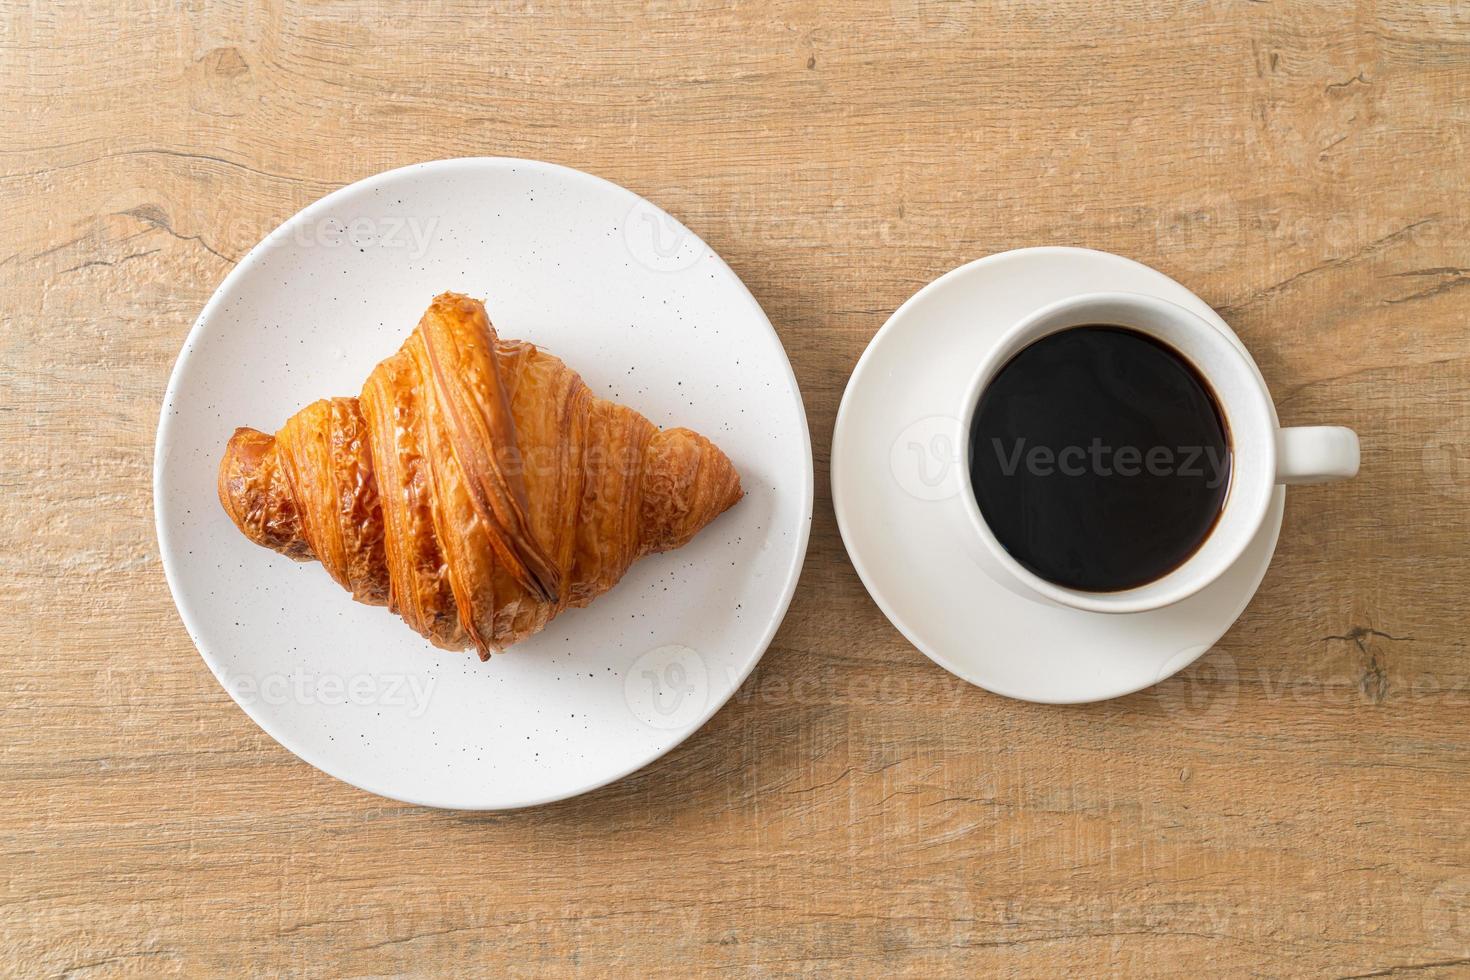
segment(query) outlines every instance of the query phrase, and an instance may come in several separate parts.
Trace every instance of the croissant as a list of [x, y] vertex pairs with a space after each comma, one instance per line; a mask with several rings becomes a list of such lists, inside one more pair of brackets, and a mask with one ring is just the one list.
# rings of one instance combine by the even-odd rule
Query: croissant
[[583, 606], [615, 585], [634, 561], [645, 555], [680, 547], [743, 496], [739, 477], [726, 455], [700, 434], [681, 428], [661, 430], [634, 410], [598, 397], [564, 362], [527, 342], [499, 340], [481, 302], [455, 293], [438, 295], [399, 351], [376, 366], [359, 395], [315, 401], [292, 416], [274, 436], [246, 427], [235, 429], [219, 466], [218, 491], [223, 508], [248, 539], [299, 561], [316, 560], [359, 602], [386, 606], [437, 647], [458, 651], [473, 646], [483, 658], [539, 631], [568, 606]]

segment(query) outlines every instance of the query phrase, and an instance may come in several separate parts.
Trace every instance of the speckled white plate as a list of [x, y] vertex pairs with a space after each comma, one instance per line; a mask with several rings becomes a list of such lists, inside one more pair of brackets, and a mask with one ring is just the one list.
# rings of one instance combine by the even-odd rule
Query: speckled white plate
[[[366, 790], [407, 802], [462, 809], [509, 809], [560, 799], [604, 785], [655, 760], [696, 730], [731, 696], [762, 655], [789, 605], [806, 549], [813, 496], [811, 448], [800, 394], [779, 337], [740, 279], [703, 242], [653, 204], [616, 185], [565, 167], [524, 160], [479, 158], [434, 162], [384, 173], [334, 192], [288, 220], [241, 260], [212, 297], [189, 334], [170, 379], [157, 434], [154, 476], [157, 529], [165, 572], [184, 623], [210, 669], [245, 711], [277, 741], [317, 768]], [[595, 391], [630, 405], [660, 425], [685, 425], [713, 438], [736, 464], [748, 495], [683, 549], [639, 561], [614, 590], [491, 661], [435, 650], [386, 610], [355, 604], [315, 563], [300, 565], [250, 543], [236, 530], [215, 499], [216, 470], [224, 444], [238, 424], [272, 431], [297, 409], [318, 397], [356, 393], [374, 364], [397, 349], [434, 295], [446, 289], [482, 297], [501, 335], [531, 340], [564, 358]]]

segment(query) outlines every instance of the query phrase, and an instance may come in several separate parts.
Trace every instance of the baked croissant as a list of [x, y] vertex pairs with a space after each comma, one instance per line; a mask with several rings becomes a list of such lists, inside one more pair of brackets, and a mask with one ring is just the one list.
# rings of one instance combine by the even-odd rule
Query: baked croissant
[[637, 412], [596, 396], [564, 362], [527, 342], [499, 340], [480, 301], [446, 292], [436, 298], [402, 348], [374, 369], [358, 398], [321, 399], [298, 412], [273, 436], [250, 428], [236, 428], [219, 467], [218, 492], [225, 511], [250, 540], [300, 561], [315, 559], [359, 602], [386, 606], [439, 648], [461, 650], [474, 645], [481, 658], [536, 633], [567, 606], [583, 606], [616, 584], [631, 564], [644, 555], [680, 547], [742, 496], [739, 478], [728, 458], [705, 437], [684, 428], [660, 430]]

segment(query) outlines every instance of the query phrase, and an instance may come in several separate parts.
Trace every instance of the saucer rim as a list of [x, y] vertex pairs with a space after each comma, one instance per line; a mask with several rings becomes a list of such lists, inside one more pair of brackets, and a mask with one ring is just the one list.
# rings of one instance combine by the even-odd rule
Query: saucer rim
[[[980, 683], [948, 657], [923, 641], [877, 586], [876, 577], [852, 543], [854, 536], [845, 507], [839, 466], [851, 428], [846, 425], [857, 386], [876, 361], [879, 342], [920, 300], [984, 266], [1031, 257], [1060, 257], [1113, 263], [1139, 270], [1158, 282], [1168, 282], [1198, 300], [1208, 313], [1198, 313], [1240, 349], [1270, 395], [1255, 359], [1222, 317], [1191, 290], [1161, 271], [1116, 253], [1075, 246], [1032, 246], [992, 253], [959, 265], [922, 286], [899, 306], [870, 339], [848, 378], [833, 424], [828, 471], [834, 514], [846, 554], [873, 602], [905, 639], [934, 663], [969, 684], [1010, 699], [1032, 703], [1065, 705], [1095, 703], [1126, 696], [1151, 687], [1186, 669], [1216, 645], [1240, 617], [1259, 590], [1277, 547], [1284, 511], [1285, 487], [1275, 486], [1262, 524], [1249, 541], [1251, 545], [1265, 534], [1270, 540], [1258, 572], [1210, 642], [1201, 644], [1193, 656], [1166, 661], [1158, 674], [1149, 680], [1119, 686], [1081, 697], [1046, 697], [1014, 690], [1003, 684]], [[1159, 615], [1159, 609], [1130, 612], [1100, 612], [1068, 608], [1077, 615], [1122, 620]], [[1273, 397], [1268, 399], [1271, 417], [1280, 426]], [[1195, 595], [1203, 594], [1220, 585], [1217, 581]]]

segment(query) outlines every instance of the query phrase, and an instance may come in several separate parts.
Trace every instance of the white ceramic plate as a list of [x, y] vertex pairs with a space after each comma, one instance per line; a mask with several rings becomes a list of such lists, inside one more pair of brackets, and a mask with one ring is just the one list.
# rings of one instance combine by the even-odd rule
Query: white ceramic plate
[[841, 401], [833, 438], [831, 472], [834, 507], [845, 546], [868, 590], [890, 621], [929, 658], [970, 683], [1013, 698], [1050, 703], [1087, 702], [1125, 695], [1161, 681], [1188, 666], [1213, 645], [1243, 611], [1265, 574], [1279, 533], [1285, 492], [1278, 486], [1263, 526], [1240, 560], [1216, 582], [1190, 598], [1163, 609], [1128, 615], [1085, 612], [1031, 601], [1001, 586], [966, 555], [945, 502], [961, 490], [958, 472], [961, 449], [951, 438], [968, 381], [1001, 333], [1037, 308], [1073, 295], [1104, 291], [1138, 292], [1168, 300], [1201, 315], [1240, 346], [1238, 338], [1208, 305], [1171, 278], [1131, 260], [1093, 250], [1058, 247], [1021, 249], [987, 257], [945, 274], [910, 298], [878, 332], [859, 361]]
[[[208, 666], [252, 718], [281, 744], [321, 770], [371, 792], [404, 801], [451, 808], [507, 809], [560, 799], [603, 785], [648, 764], [694, 732], [725, 702], [757, 663], [789, 605], [807, 545], [813, 490], [810, 443], [800, 394], [779, 338], [752, 296], [721, 258], [663, 211], [625, 189], [578, 171], [534, 161], [491, 158], [438, 161], [384, 173], [339, 190], [294, 216], [240, 261], [204, 308], [175, 365], [163, 406], [155, 452], [155, 515], [164, 569], [183, 620]], [[248, 542], [225, 516], [215, 496], [216, 469], [227, 438], [238, 424], [273, 432], [292, 412], [320, 396], [355, 394], [374, 365], [399, 347], [433, 296], [446, 289], [482, 297], [501, 335], [533, 341], [564, 358], [596, 392], [634, 407], [657, 424], [688, 426], [712, 438], [734, 461], [748, 495], [681, 550], [639, 561], [614, 590], [490, 661], [435, 650], [386, 610], [355, 604], [315, 563], [300, 565]]]

